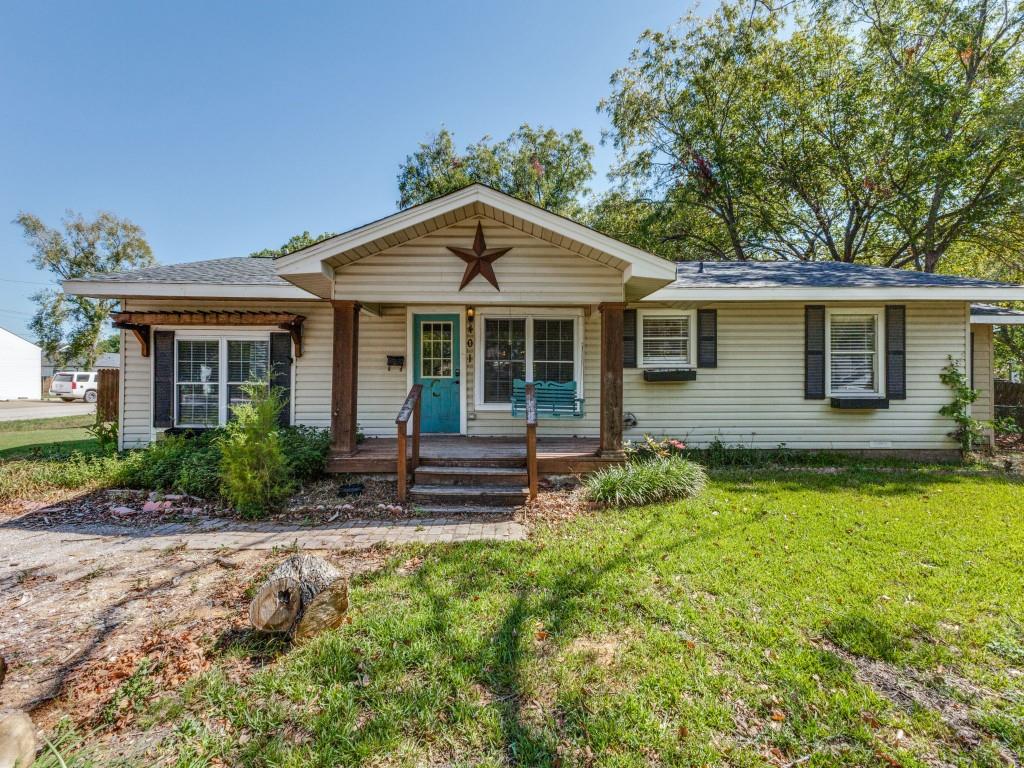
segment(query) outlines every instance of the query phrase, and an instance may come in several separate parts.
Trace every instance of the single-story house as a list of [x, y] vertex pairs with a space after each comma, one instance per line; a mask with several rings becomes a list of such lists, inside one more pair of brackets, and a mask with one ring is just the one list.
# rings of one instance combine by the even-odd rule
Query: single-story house
[[10, 331], [0, 328], [0, 360], [4, 361], [0, 367], [0, 400], [9, 400], [24, 399], [39, 400], [41, 396], [40, 375], [42, 354], [40, 347]]
[[223, 425], [247, 378], [267, 376], [288, 393], [287, 422], [331, 428], [333, 471], [395, 473], [399, 467], [397, 418], [404, 423], [418, 391], [423, 442], [414, 480], [420, 486], [440, 487], [447, 475], [491, 477], [500, 469], [518, 477], [526, 450], [526, 382], [535, 382], [539, 472], [583, 471], [622, 459], [623, 440], [649, 434], [675, 437], [695, 446], [720, 443], [757, 448], [821, 449], [953, 455], [952, 422], [937, 411], [952, 398], [938, 376], [951, 357], [965, 366], [984, 395], [975, 408], [981, 418], [991, 415], [991, 324], [972, 320], [971, 303], [1024, 299], [1024, 287], [984, 280], [836, 263], [673, 263], [482, 185], [473, 185], [275, 259], [241, 257], [177, 264], [64, 282], [67, 293], [121, 300], [115, 326], [122, 329], [120, 437], [122, 448], [144, 446], [168, 429]]

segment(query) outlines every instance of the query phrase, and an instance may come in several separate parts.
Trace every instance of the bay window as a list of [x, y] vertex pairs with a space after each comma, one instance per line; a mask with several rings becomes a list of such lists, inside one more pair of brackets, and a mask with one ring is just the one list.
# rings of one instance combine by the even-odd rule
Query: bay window
[[581, 393], [581, 356], [579, 348], [579, 316], [536, 314], [514, 317], [484, 314], [479, 319], [478, 333], [480, 353], [477, 368], [477, 406], [485, 409], [500, 409], [512, 402], [513, 380], [538, 381], [577, 382], [577, 391]]
[[881, 355], [883, 322], [880, 311], [865, 309], [829, 310], [826, 329], [827, 337], [826, 349], [828, 356], [826, 370], [828, 377], [828, 391], [830, 396], [882, 396], [883, 364]]
[[224, 425], [230, 417], [230, 407], [249, 401], [249, 397], [243, 386], [249, 383], [269, 381], [269, 338], [267, 334], [247, 336], [243, 338], [214, 337], [209, 335], [195, 336], [180, 331], [175, 338], [175, 424], [180, 427], [203, 428]]

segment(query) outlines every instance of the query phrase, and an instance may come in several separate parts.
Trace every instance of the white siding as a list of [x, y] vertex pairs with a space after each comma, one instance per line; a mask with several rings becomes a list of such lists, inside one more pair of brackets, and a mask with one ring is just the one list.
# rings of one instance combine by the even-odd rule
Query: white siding
[[142, 356], [141, 347], [133, 333], [122, 330], [121, 335], [122, 360], [121, 365], [121, 396], [122, 400], [119, 435], [122, 449], [143, 447], [153, 439], [152, 418], [152, 357], [146, 358]]
[[462, 260], [447, 250], [448, 245], [471, 247], [478, 219], [468, 219], [338, 268], [335, 274], [335, 298], [357, 300], [366, 303], [409, 303], [414, 296], [422, 303], [497, 304], [555, 304], [568, 306], [623, 300], [623, 273], [615, 268], [583, 257], [550, 243], [489, 219], [482, 219], [487, 248], [512, 248], [493, 264], [500, 292], [479, 275], [460, 292], [459, 288], [466, 266]]
[[[973, 387], [979, 391], [979, 395], [972, 407], [972, 414], [975, 418], [986, 421], [994, 420], [994, 391], [993, 326], [985, 324], [971, 325], [971, 331], [974, 337], [973, 376]], [[986, 435], [991, 443], [994, 439], [994, 433], [990, 430], [986, 430]]]
[[[357, 421], [363, 433], [369, 436], [395, 436], [395, 419], [408, 391], [407, 380], [407, 370], [394, 367], [388, 372], [386, 363], [388, 355], [406, 355], [406, 311], [404, 307], [384, 307], [379, 318], [363, 311], [359, 320], [359, 347], [357, 409]], [[407, 360], [407, 366], [411, 364], [411, 360]]]
[[[624, 370], [625, 410], [637, 416], [638, 425], [626, 435], [635, 438], [647, 433], [680, 437], [695, 445], [704, 445], [717, 438], [730, 445], [819, 449], [953, 449], [956, 445], [946, 436], [953, 425], [937, 412], [951, 397], [937, 377], [951, 355], [962, 360], [966, 357], [968, 325], [965, 306], [960, 303], [907, 303], [907, 401], [891, 401], [888, 411], [841, 411], [830, 408], [829, 402], [803, 399], [804, 354], [803, 303], [778, 302], [718, 304], [718, 368], [698, 370], [697, 381], [672, 384], [647, 384], [640, 369]], [[394, 419], [408, 389], [408, 369], [387, 371], [386, 356], [407, 354], [406, 308], [389, 304], [379, 318], [364, 312], [360, 319], [358, 422], [367, 435], [392, 436]], [[294, 395], [296, 423], [330, 426], [332, 315], [329, 302], [272, 305], [305, 314], [304, 355], [296, 363]], [[142, 445], [151, 440], [151, 360], [142, 358], [133, 334], [124, 333], [122, 436], [126, 448]], [[540, 435], [598, 435], [600, 391], [600, 313], [595, 309], [583, 319], [585, 419], [542, 420]], [[470, 435], [522, 434], [522, 421], [505, 413], [475, 410], [475, 363], [466, 366], [467, 429]], [[267, 309], [262, 305], [215, 302], [182, 304], [134, 301], [128, 309], [163, 308]], [[985, 362], [991, 367], [991, 344], [976, 335], [975, 384], [983, 389], [992, 376], [981, 373]], [[989, 410], [990, 395], [983, 395], [976, 408]]]
[[938, 380], [949, 354], [962, 361], [966, 358], [966, 313], [962, 303], [907, 303], [907, 400], [890, 402], [889, 410], [847, 411], [832, 409], [828, 400], [804, 400], [804, 304], [780, 303], [713, 304], [718, 311], [718, 368], [698, 370], [697, 381], [671, 384], [644, 383], [642, 369], [626, 369], [624, 385], [625, 410], [636, 415], [639, 424], [626, 435], [635, 438], [647, 433], [677, 437], [699, 447], [719, 438], [725, 444], [761, 448], [786, 447], [804, 449], [951, 449], [956, 445], [947, 435], [953, 424], [937, 412], [950, 398], [949, 390]]

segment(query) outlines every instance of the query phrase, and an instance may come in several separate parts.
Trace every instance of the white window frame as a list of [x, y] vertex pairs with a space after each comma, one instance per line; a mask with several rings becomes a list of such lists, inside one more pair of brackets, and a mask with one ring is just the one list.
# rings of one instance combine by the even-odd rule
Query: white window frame
[[485, 319], [526, 319], [526, 354], [525, 371], [526, 381], [532, 381], [534, 359], [533, 352], [534, 332], [533, 319], [552, 320], [572, 320], [574, 324], [574, 345], [573, 378], [577, 386], [577, 397], [583, 399], [583, 358], [584, 354], [583, 321], [583, 313], [582, 309], [546, 308], [530, 308], [525, 310], [514, 308], [488, 308], [477, 310], [474, 333], [475, 337], [474, 342], [476, 353], [474, 357], [474, 384], [475, 410], [482, 411], [511, 412], [511, 403], [492, 403], [484, 401], [484, 379]]
[[[697, 338], [696, 319], [696, 310], [660, 309], [639, 309], [637, 313], [636, 343], [637, 347], [637, 364], [639, 368], [662, 369], [666, 368], [681, 369], [697, 368], [695, 359]], [[667, 363], [655, 360], [647, 361], [644, 357], [643, 351], [644, 331], [644, 320], [648, 317], [688, 317], [688, 360], [684, 363]]]
[[192, 429], [214, 428], [210, 425], [181, 423], [179, 419], [179, 403], [178, 388], [180, 384], [178, 370], [178, 344], [180, 340], [195, 341], [218, 341], [218, 427], [225, 426], [228, 418], [228, 367], [227, 347], [228, 341], [266, 341], [268, 345], [268, 362], [269, 356], [270, 332], [257, 330], [233, 331], [229, 333], [219, 333], [206, 330], [175, 330], [174, 347], [174, 373], [173, 406], [174, 424], [175, 428]]
[[[869, 307], [845, 307], [841, 308], [826, 308], [825, 347], [825, 376], [826, 392], [828, 397], [850, 397], [883, 399], [886, 397], [885, 384], [886, 378], [884, 346], [885, 337], [884, 316], [884, 309]], [[836, 316], [850, 316], [853, 315], [874, 315], [876, 329], [875, 352], [876, 366], [875, 391], [833, 389], [831, 379], [832, 357], [831, 340], [832, 318]]]

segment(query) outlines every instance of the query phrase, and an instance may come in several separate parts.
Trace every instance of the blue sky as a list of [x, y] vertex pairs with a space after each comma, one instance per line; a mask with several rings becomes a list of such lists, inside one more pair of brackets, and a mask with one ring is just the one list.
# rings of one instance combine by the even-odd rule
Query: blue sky
[[[488, 134], [501, 138], [523, 121], [567, 130], [578, 126], [595, 145], [607, 123], [594, 107], [607, 92], [609, 75], [624, 63], [644, 28], [667, 28], [690, 7], [666, 0], [358, 3], [328, 2], [184, 3], [47, 2], [8, 3], [0, 14], [0, 251], [5, 277], [0, 283], [0, 325], [23, 335], [33, 307], [29, 297], [46, 279], [28, 263], [30, 252], [18, 228], [10, 223], [19, 210], [32, 211], [54, 226], [68, 207], [89, 215], [107, 209], [141, 224], [161, 264], [244, 254], [281, 243], [297, 231], [342, 231], [395, 210], [397, 164], [442, 124], [454, 131], [459, 146]], [[610, 147], [597, 147], [598, 187], [613, 155]]]

